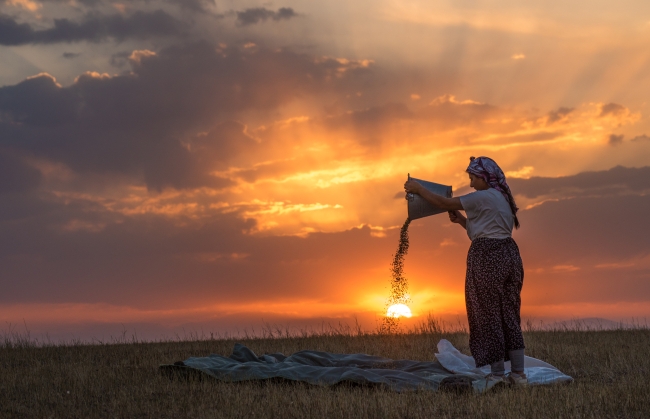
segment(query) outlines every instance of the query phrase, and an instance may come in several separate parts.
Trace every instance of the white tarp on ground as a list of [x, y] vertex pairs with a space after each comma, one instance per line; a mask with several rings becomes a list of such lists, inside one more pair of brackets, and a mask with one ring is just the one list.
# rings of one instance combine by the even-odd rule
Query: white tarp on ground
[[[445, 369], [455, 374], [475, 374], [483, 377], [490, 373], [490, 366], [486, 365], [481, 368], [477, 368], [473, 357], [465, 355], [459, 351], [448, 341], [444, 339], [438, 343], [438, 353], [435, 354], [437, 360], [443, 365]], [[572, 377], [564, 374], [555, 367], [545, 362], [535, 358], [525, 356], [525, 371], [530, 385], [539, 385], [563, 382], [569, 382], [573, 381]], [[506, 372], [510, 372], [510, 361], [505, 363]]]
[[[162, 369], [170, 371], [177, 370], [197, 370], [223, 381], [235, 382], [253, 380], [282, 379], [305, 382], [317, 385], [333, 385], [341, 383], [372, 384], [383, 384], [396, 391], [422, 389], [437, 390], [442, 380], [452, 376], [461, 376], [468, 377], [474, 389], [479, 392], [486, 390], [485, 376], [489, 371], [489, 366], [477, 370], [472, 357], [462, 354], [449, 342], [443, 339], [438, 344], [438, 352], [434, 361], [426, 362], [407, 360], [395, 360], [362, 354], [338, 354], [306, 350], [295, 353], [287, 357], [281, 354], [269, 354], [258, 356], [244, 345], [236, 344], [230, 358], [214, 354], [207, 357], [193, 357], [175, 365], [162, 365]], [[526, 371], [531, 385], [548, 384], [573, 381], [571, 377], [567, 376], [551, 365], [534, 358], [526, 357]]]

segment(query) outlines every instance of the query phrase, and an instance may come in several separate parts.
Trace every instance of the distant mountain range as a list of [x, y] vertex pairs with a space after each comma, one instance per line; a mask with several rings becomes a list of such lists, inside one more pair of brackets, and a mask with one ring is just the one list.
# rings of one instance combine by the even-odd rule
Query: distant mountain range
[[[539, 324], [532, 322], [532, 329], [545, 330], [583, 330], [587, 331], [600, 330], [632, 329], [639, 328], [649, 328], [647, 319], [631, 320], [630, 322], [616, 321], [604, 318], [591, 317], [589, 318], [578, 318], [570, 320], [558, 321], [546, 324], [541, 321]], [[526, 329], [525, 322], [522, 322], [522, 326]]]

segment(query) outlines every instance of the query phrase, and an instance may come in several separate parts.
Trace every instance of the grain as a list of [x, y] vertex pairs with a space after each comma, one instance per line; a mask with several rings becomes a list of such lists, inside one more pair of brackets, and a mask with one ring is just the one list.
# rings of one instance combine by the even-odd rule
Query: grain
[[[404, 260], [409, 248], [409, 239], [408, 230], [411, 220], [407, 218], [400, 230], [399, 244], [396, 252], [393, 256], [393, 260], [391, 266], [390, 292], [389, 297], [386, 303], [386, 312], [390, 306], [397, 304], [409, 305], [410, 299], [408, 292], [408, 279], [403, 275]], [[389, 333], [394, 332], [399, 326], [399, 317], [385, 316], [383, 320], [380, 328], [382, 332]]]

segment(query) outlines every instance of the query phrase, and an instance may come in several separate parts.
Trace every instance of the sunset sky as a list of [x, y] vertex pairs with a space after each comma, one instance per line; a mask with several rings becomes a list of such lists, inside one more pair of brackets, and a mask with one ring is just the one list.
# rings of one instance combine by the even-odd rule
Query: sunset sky
[[[4, 329], [29, 330], [35, 336], [107, 338], [126, 330], [151, 339], [191, 332], [235, 332], [273, 325], [297, 329], [357, 322], [373, 330], [382, 316], [389, 289], [390, 264], [406, 214], [403, 185], [407, 175], [453, 186], [455, 197], [471, 191], [465, 169], [471, 156], [489, 155], [503, 167], [520, 209], [521, 229], [514, 233], [525, 263], [522, 315], [528, 319], [548, 321], [593, 317], [627, 321], [650, 318], [650, 3], [646, 0], [507, 1], [503, 0], [412, 1], [408, 0], [309, 1], [129, 0], [0, 0], [0, 320]], [[405, 265], [416, 323], [429, 315], [452, 321], [465, 318], [464, 295], [465, 258], [471, 241], [445, 214], [414, 221], [410, 226], [411, 246]]]

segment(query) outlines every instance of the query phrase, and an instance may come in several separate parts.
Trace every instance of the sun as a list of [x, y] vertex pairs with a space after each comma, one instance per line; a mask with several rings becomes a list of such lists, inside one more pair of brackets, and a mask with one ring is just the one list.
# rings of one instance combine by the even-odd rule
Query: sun
[[404, 317], [410, 318], [412, 315], [410, 308], [404, 304], [394, 304], [388, 308], [386, 316], [395, 318]]

